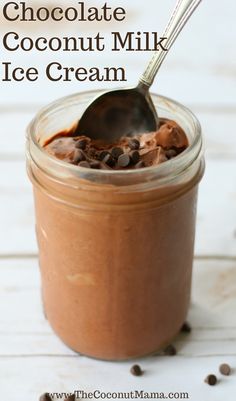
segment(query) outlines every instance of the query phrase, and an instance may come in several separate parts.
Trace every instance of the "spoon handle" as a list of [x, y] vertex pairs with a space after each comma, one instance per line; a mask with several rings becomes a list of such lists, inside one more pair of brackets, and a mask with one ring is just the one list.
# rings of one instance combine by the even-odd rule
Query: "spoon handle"
[[168, 52], [180, 33], [187, 22], [201, 1], [202, 0], [179, 0], [176, 5], [172, 15], [166, 28], [164, 32], [163, 37], [167, 37], [166, 41], [165, 46], [168, 50], [161, 49], [160, 51], [155, 51], [155, 52], [145, 71], [141, 77], [139, 82], [139, 86], [143, 86], [147, 89], [151, 86], [154, 80], [156, 75], [160, 68]]

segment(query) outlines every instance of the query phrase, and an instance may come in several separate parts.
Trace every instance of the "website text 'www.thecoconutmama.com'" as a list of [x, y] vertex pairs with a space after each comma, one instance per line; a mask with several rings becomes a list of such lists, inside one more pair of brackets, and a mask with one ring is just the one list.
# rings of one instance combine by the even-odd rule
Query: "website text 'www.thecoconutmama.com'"
[[82, 400], [124, 400], [141, 399], [139, 400], [145, 399], [168, 400], [186, 400], [190, 399], [188, 392], [171, 392], [167, 393], [154, 391], [155, 392], [149, 392], [141, 390], [136, 390], [128, 392], [103, 392], [99, 390], [88, 392], [82, 390], [78, 390], [73, 393], [48, 393], [52, 399], [56, 401], [62, 399], [60, 400], [65, 400], [74, 394], [75, 399]]

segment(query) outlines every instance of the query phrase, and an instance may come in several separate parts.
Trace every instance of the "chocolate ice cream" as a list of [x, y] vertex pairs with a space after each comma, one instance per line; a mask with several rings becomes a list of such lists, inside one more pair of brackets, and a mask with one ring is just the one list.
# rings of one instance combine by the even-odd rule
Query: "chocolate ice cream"
[[107, 146], [96, 143], [85, 137], [73, 137], [72, 127], [82, 98], [78, 95], [58, 102], [46, 109], [34, 120], [29, 129], [28, 160], [28, 169], [34, 188], [37, 233], [42, 284], [42, 294], [47, 317], [54, 330], [67, 345], [80, 353], [101, 359], [118, 360], [136, 357], [155, 352], [171, 343], [186, 319], [190, 296], [198, 184], [203, 174], [204, 164], [201, 152], [201, 137], [200, 128], [194, 116], [181, 105], [161, 97], [154, 97], [164, 114], [173, 118], [162, 120], [159, 131], [131, 138], [125, 137], [118, 143]]

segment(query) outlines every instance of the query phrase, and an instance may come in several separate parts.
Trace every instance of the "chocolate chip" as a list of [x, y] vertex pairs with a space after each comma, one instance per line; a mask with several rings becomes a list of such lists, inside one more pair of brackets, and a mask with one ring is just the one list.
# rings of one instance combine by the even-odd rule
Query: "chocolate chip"
[[129, 146], [131, 150], [139, 150], [140, 148], [140, 143], [137, 139], [133, 138], [129, 140], [128, 145]]
[[48, 395], [50, 394], [46, 393], [42, 395], [41, 396], [39, 399], [39, 401], [52, 401], [52, 398]]
[[167, 346], [164, 350], [164, 354], [168, 356], [173, 356], [177, 354], [177, 351], [175, 347], [171, 344]]
[[130, 156], [128, 154], [124, 154], [120, 156], [119, 155], [118, 162], [118, 166], [121, 167], [127, 167], [130, 163]]
[[48, 320], [47, 317], [46, 310], [44, 304], [42, 304], [42, 308], [43, 314], [45, 319]]
[[111, 155], [116, 159], [120, 158], [118, 157], [120, 156], [124, 153], [123, 149], [119, 147], [114, 147], [111, 151]]
[[90, 162], [90, 167], [93, 169], [100, 169], [101, 167], [101, 163], [97, 161], [94, 161]]
[[98, 156], [98, 157], [100, 161], [104, 160], [104, 159], [108, 154], [109, 156], [109, 152], [107, 151], [101, 151]]
[[219, 366], [219, 370], [222, 375], [229, 376], [231, 372], [231, 368], [228, 364], [224, 363]]
[[83, 161], [86, 160], [86, 157], [82, 150], [76, 149], [74, 153], [73, 162], [73, 163], [78, 164], [78, 163]]
[[205, 378], [204, 382], [205, 381], [208, 385], [213, 386], [216, 384], [217, 384], [217, 378], [214, 374], [210, 374]]
[[79, 167], [86, 168], [91, 168], [89, 163], [86, 161], [81, 161], [78, 165]]
[[181, 330], [181, 332], [186, 333], [190, 333], [192, 329], [191, 328], [190, 324], [187, 322], [186, 322], [182, 325]]
[[140, 376], [144, 373], [143, 372], [140, 366], [138, 365], [133, 365], [130, 370], [131, 374], [135, 376]]
[[100, 162], [100, 169], [103, 170], [110, 170], [109, 166], [102, 162]]
[[177, 151], [174, 149], [170, 149], [166, 151], [165, 154], [168, 159], [171, 159], [177, 156]]
[[140, 155], [138, 151], [137, 150], [133, 150], [135, 151], [132, 151], [129, 153], [131, 160], [133, 164], [137, 164], [140, 160]]
[[144, 168], [145, 167], [145, 163], [143, 161], [139, 161], [135, 166], [135, 170], [136, 169]]
[[77, 141], [75, 145], [76, 148], [80, 149], [85, 150], [87, 145], [87, 140], [85, 139], [81, 139]]
[[109, 166], [112, 167], [115, 165], [115, 161], [113, 157], [112, 157], [110, 153], [109, 153], [104, 157], [103, 162]]

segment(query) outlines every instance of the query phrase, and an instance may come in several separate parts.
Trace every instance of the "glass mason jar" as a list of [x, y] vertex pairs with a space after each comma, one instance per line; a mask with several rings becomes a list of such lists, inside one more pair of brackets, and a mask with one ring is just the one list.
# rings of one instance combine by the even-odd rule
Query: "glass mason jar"
[[28, 128], [27, 145], [27, 167], [34, 191], [37, 240], [38, 240], [43, 302], [47, 317], [52, 327], [61, 339], [74, 350], [92, 357], [110, 360], [120, 360], [141, 356], [157, 351], [169, 343], [179, 331], [186, 317], [190, 298], [198, 184], [204, 173], [201, 129], [198, 121], [188, 109], [174, 101], [164, 97], [152, 95], [159, 116], [175, 120], [186, 132], [190, 145], [184, 152], [177, 157], [157, 166], [130, 171], [94, 170], [83, 168], [59, 160], [43, 151], [42, 144], [58, 132], [71, 128], [81, 115], [87, 104], [100, 92], [87, 92], [67, 97], [53, 103], [39, 112]]

